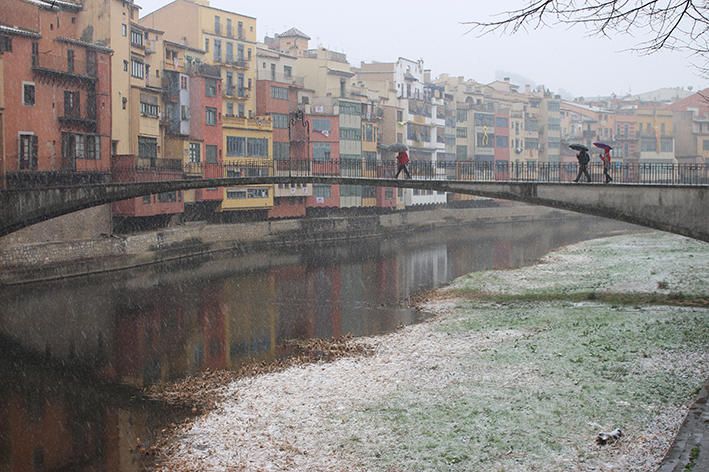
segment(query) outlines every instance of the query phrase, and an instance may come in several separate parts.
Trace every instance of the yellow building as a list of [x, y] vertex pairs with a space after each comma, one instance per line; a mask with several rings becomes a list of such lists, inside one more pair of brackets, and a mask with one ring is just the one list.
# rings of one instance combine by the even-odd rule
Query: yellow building
[[[230, 174], [246, 176], [245, 172], [269, 174], [272, 168], [272, 129], [270, 118], [256, 116], [256, 19], [210, 6], [208, 0], [177, 0], [142, 18], [141, 25], [164, 31], [166, 39], [205, 51], [205, 63], [221, 66], [223, 99], [222, 118], [224, 165], [234, 165]], [[266, 209], [273, 207], [273, 186], [226, 188], [221, 210]], [[245, 164], [250, 164], [251, 170], [244, 168]], [[255, 164], [259, 169], [253, 170]]]
[[138, 157], [140, 165], [150, 165], [163, 156], [163, 139], [160, 126], [161, 94], [160, 64], [162, 63], [162, 32], [139, 24], [138, 19], [140, 7], [131, 0], [109, 0], [105, 2], [85, 2], [84, 7], [85, 14], [78, 17], [86, 34], [91, 35], [90, 41], [104, 44], [113, 50], [111, 62], [112, 124], [112, 155], [134, 155]]
[[674, 149], [673, 120], [672, 110], [667, 109], [654, 108], [638, 109], [635, 113], [637, 134], [639, 143], [639, 159], [641, 163], [667, 163], [676, 164]]

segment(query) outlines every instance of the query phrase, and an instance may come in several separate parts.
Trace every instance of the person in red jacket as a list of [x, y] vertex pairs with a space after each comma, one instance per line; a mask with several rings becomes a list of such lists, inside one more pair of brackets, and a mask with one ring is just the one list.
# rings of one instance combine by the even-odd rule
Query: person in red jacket
[[397, 172], [395, 178], [399, 178], [398, 177], [402, 170], [404, 171], [408, 179], [411, 179], [411, 175], [407, 167], [409, 160], [408, 154], [404, 149], [398, 153], [396, 158], [398, 166]]
[[610, 149], [606, 148], [604, 153], [600, 155], [600, 157], [603, 163], [603, 171], [605, 179], [605, 183], [607, 184], [613, 180], [609, 173], [611, 165], [611, 160]]

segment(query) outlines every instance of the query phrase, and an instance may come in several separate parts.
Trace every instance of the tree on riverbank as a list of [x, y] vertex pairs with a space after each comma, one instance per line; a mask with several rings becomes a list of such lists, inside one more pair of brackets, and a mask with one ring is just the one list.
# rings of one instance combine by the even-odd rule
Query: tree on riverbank
[[663, 50], [675, 50], [688, 51], [698, 58], [697, 67], [703, 77], [709, 77], [709, 4], [704, 0], [529, 0], [525, 7], [504, 12], [499, 15], [502, 19], [490, 21], [467, 21], [463, 23], [470, 26], [469, 32], [478, 32], [482, 34], [493, 32], [513, 33], [555, 25], [572, 25], [581, 24], [588, 28], [592, 35], [609, 36], [617, 34], [629, 34], [649, 37], [650, 38], [637, 44], [633, 50], [642, 54], [650, 54]]

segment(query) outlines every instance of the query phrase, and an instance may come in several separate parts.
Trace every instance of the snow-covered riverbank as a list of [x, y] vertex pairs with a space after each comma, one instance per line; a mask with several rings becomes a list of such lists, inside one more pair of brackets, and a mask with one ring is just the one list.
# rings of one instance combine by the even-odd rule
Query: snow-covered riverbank
[[[682, 294], [683, 299], [709, 296], [709, 245], [662, 233], [647, 233], [584, 242], [553, 253], [534, 266], [516, 270], [482, 272], [460, 278], [422, 307], [439, 315], [432, 320], [388, 335], [357, 340], [374, 348], [374, 355], [288, 368], [283, 371], [238, 380], [222, 388], [219, 406], [179, 432], [168, 449], [167, 470], [384, 470], [652, 470], [662, 458], [699, 387], [709, 375], [709, 309], [705, 307], [601, 302], [593, 297], [581, 300], [570, 295], [582, 293]], [[598, 447], [594, 442], [597, 432], [621, 427], [625, 435], [618, 444]]]

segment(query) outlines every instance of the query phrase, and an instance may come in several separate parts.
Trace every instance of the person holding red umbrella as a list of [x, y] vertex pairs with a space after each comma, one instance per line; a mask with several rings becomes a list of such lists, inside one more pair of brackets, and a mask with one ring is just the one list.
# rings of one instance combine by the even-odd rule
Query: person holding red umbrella
[[607, 184], [613, 180], [609, 173], [611, 165], [611, 156], [610, 152], [612, 147], [604, 143], [594, 142], [593, 145], [604, 150], [599, 156], [603, 163], [603, 172], [605, 179], [605, 183]]

